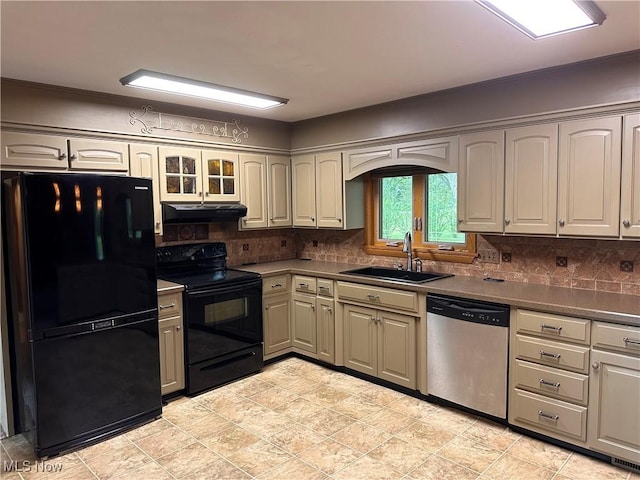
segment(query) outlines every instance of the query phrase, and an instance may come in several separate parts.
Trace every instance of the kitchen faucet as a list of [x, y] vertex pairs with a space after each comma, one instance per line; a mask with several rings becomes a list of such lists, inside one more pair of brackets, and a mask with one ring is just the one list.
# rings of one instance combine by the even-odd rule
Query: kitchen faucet
[[411, 234], [410, 232], [406, 232], [404, 239], [403, 247], [402, 251], [403, 253], [407, 253], [407, 271], [412, 271], [412, 243]]

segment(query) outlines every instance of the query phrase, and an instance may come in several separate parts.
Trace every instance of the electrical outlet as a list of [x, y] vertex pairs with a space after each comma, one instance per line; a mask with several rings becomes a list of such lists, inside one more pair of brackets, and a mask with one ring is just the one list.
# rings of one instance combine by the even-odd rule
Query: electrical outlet
[[492, 263], [499, 264], [500, 262], [500, 254], [499, 250], [495, 249], [479, 249], [478, 252], [480, 262], [488, 263]]

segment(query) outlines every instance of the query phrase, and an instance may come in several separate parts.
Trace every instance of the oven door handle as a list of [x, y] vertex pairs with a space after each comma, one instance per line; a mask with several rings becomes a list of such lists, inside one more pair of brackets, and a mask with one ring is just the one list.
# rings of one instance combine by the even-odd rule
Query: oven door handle
[[213, 295], [222, 295], [232, 293], [243, 293], [253, 288], [257, 289], [259, 295], [261, 292], [261, 281], [255, 282], [252, 281], [251, 283], [237, 284], [232, 286], [226, 287], [221, 287], [211, 288], [206, 290], [202, 290], [187, 292], [187, 297], [192, 298], [200, 298]]

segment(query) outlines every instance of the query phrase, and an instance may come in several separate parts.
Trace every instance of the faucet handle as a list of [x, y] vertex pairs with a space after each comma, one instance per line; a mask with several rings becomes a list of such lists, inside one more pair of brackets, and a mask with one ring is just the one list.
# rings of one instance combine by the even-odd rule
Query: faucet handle
[[395, 262], [391, 265], [396, 269], [399, 270], [403, 270], [403, 265], [399, 262]]
[[419, 258], [417, 258], [414, 260], [415, 264], [415, 271], [418, 272], [422, 272], [422, 270], [423, 264], [421, 259]]

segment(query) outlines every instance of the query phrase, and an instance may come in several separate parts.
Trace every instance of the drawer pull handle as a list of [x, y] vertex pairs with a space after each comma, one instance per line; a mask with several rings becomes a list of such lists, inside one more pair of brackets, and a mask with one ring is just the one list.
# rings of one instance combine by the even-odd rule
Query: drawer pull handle
[[320, 286], [319, 289], [323, 291], [328, 291], [330, 290], [329, 287], [324, 286]]
[[555, 421], [559, 420], [559, 415], [555, 415], [546, 413], [541, 410], [538, 410], [538, 416], [544, 418]]
[[161, 309], [172, 308], [176, 306], [175, 302], [170, 304], [163, 305], [159, 305], [159, 309]]
[[542, 350], [540, 350], [539, 354], [541, 355], [539, 356], [549, 357], [558, 360], [561, 358], [561, 354], [549, 353]]
[[560, 385], [560, 383], [558, 382], [550, 382], [545, 380], [541, 378], [539, 381], [540, 385], [548, 386], [559, 389]]
[[367, 298], [371, 301], [378, 301], [379, 299], [379, 295], [369, 294], [367, 294]]
[[626, 345], [628, 343], [636, 345], [640, 345], [640, 341], [638, 340], [632, 339], [628, 337], [623, 337], [623, 340]]
[[562, 329], [562, 326], [557, 326], [549, 325], [542, 323], [540, 327], [542, 331], [543, 330], [552, 330], [558, 333], [560, 333]]
[[274, 284], [273, 285], [272, 283], [271, 288], [281, 288], [282, 286], [282, 284], [278, 283]]
[[304, 283], [300, 283], [299, 286], [299, 288], [305, 289], [309, 289], [309, 284]]

